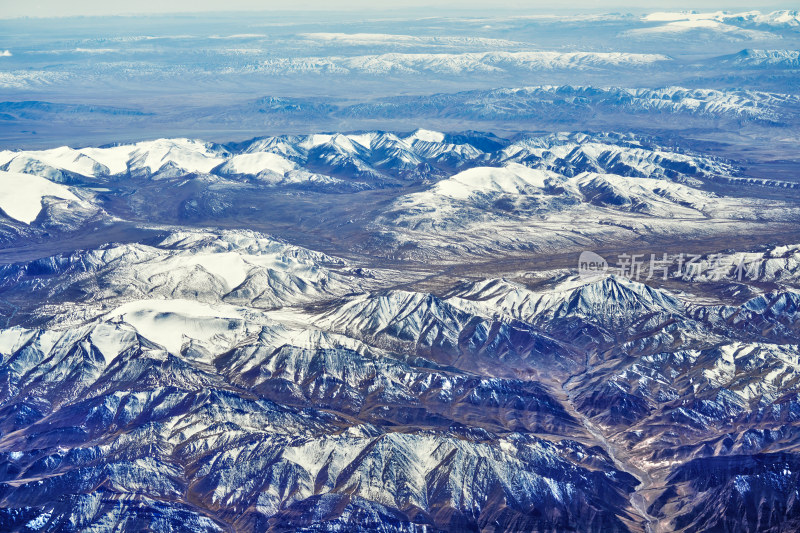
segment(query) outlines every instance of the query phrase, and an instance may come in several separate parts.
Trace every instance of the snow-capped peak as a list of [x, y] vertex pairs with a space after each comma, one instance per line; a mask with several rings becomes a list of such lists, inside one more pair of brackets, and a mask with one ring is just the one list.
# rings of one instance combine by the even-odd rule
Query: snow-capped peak
[[421, 141], [435, 143], [440, 143], [444, 142], [445, 136], [444, 134], [440, 132], [422, 129], [418, 129], [413, 133], [409, 136], [404, 139], [411, 144], [415, 141]]
[[29, 225], [37, 218], [43, 207], [43, 199], [49, 195], [64, 200], [79, 202], [79, 198], [67, 187], [34, 175], [0, 171], [0, 188], [2, 192], [0, 196], [0, 208], [10, 217]]

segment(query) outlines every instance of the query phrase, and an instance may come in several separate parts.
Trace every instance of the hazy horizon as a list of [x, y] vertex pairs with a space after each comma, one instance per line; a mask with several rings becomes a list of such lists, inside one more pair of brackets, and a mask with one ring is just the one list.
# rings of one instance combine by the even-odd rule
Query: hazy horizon
[[[406, 12], [438, 13], [445, 10], [466, 13], [487, 10], [486, 4], [477, 0], [428, 2], [421, 0], [408, 0], [400, 6], [380, 4], [366, 0], [348, 0], [335, 6], [320, 0], [303, 0], [293, 3], [289, 8], [285, 2], [258, 2], [251, 0], [234, 0], [227, 2], [222, 9], [219, 3], [208, 0], [166, 2], [153, 0], [143, 0], [134, 8], [129, 5], [120, 6], [97, 0], [87, 0], [65, 3], [54, 0], [46, 0], [34, 2], [5, 5], [0, 18], [9, 19], [27, 17], [36, 18], [158, 15], [224, 12], [291, 12], [314, 11], [326, 12], [341, 11], [360, 11], [393, 13]], [[659, 3], [655, 2], [636, 2], [632, 0], [623, 0], [611, 2], [598, 2], [575, 0], [561, 3], [557, 8], [546, 2], [523, 2], [516, 0], [501, 0], [492, 5], [491, 12], [503, 12], [515, 10], [526, 13], [537, 12], [549, 12], [554, 13], [581, 10], [600, 12], [627, 10], [635, 12], [652, 11], [698, 10], [703, 11], [765, 11], [796, 8], [792, 2], [779, 2], [757, 5], [747, 1], [722, 2], [712, 1], [699, 3], [688, 1]]]

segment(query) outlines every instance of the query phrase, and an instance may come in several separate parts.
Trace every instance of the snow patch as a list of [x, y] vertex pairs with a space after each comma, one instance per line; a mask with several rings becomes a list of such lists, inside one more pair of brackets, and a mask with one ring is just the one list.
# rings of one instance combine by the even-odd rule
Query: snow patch
[[123, 320], [132, 326], [144, 337], [162, 346], [173, 354], [179, 354], [184, 343], [184, 337], [203, 341], [207, 341], [216, 335], [230, 332], [233, 320], [241, 320], [243, 316], [243, 309], [224, 304], [210, 305], [190, 300], [176, 299], [174, 300], [142, 300], [124, 304], [108, 314], [106, 318]]
[[26, 524], [26, 527], [30, 529], [37, 530], [42, 529], [49, 520], [52, 515], [52, 510], [48, 510]]
[[66, 187], [34, 175], [0, 171], [0, 208], [10, 217], [26, 224], [32, 223], [38, 216], [42, 209], [42, 202], [45, 197], [52, 196], [65, 200], [78, 201], [80, 200]]
[[411, 135], [404, 140], [410, 143], [417, 140], [426, 142], [439, 143], [444, 142], [445, 136], [443, 133], [429, 130], [422, 129], [418, 129]]
[[223, 173], [234, 174], [257, 174], [266, 171], [282, 174], [298, 168], [296, 164], [280, 155], [269, 152], [258, 152], [237, 155], [228, 160], [220, 169]]

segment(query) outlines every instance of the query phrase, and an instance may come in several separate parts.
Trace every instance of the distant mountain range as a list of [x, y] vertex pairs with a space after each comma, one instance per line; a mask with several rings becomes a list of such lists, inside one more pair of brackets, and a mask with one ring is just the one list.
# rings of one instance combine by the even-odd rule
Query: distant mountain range
[[[0, 128], [44, 128], [41, 132], [26, 135], [29, 141], [46, 142], [53, 127], [57, 132], [65, 128], [83, 132], [88, 128], [97, 127], [104, 131], [111, 126], [138, 131], [171, 129], [192, 122], [194, 128], [226, 129], [245, 128], [261, 131], [265, 128], [297, 130], [307, 129], [309, 123], [330, 125], [333, 132], [343, 124], [355, 126], [351, 130], [375, 128], [398, 121], [408, 121], [410, 125], [421, 118], [430, 123], [463, 124], [479, 129], [491, 128], [498, 124], [519, 131], [521, 126], [559, 131], [569, 126], [579, 124], [597, 129], [640, 129], [648, 127], [654, 115], [659, 117], [659, 125], [665, 130], [714, 129], [724, 123], [736, 128], [795, 127], [800, 119], [800, 101], [795, 94], [739, 89], [722, 90], [678, 87], [651, 88], [628, 88], [607, 86], [546, 85], [406, 96], [389, 96], [356, 103], [334, 98], [311, 97], [307, 98], [270, 96], [239, 103], [187, 109], [146, 109], [58, 104], [40, 101], [0, 102]], [[715, 64], [728, 65], [745, 73], [767, 69], [790, 73], [797, 59], [797, 52], [745, 50], [737, 54], [714, 59]]]

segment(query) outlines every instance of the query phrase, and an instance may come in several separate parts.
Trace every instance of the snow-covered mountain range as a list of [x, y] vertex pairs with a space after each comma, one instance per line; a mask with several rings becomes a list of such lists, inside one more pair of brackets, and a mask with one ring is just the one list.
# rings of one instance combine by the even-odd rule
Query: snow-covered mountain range
[[800, 20], [796, 11], [605, 13], [544, 13], [498, 5], [475, 10], [376, 6], [363, 16], [331, 10], [71, 18], [0, 18], [0, 457], [0, 531], [30, 532], [495, 532], [800, 532], [800, 182], [796, 147], [800, 138]]
[[[259, 204], [291, 191], [301, 195], [322, 195], [319, 200], [336, 204], [335, 195], [374, 191], [392, 200], [376, 211], [363, 211], [343, 225], [371, 236], [373, 252], [386, 256], [445, 259], [450, 254], [480, 255], [502, 250], [574, 248], [640, 236], [698, 238], [708, 237], [710, 221], [714, 232], [752, 231], [770, 224], [786, 225], [799, 215], [794, 203], [775, 197], [749, 197], [734, 191], [794, 187], [790, 182], [748, 180], [735, 162], [658, 144], [656, 139], [628, 134], [557, 134], [506, 139], [479, 133], [450, 134], [420, 129], [410, 133], [376, 132], [269, 137], [225, 145], [186, 139], [163, 139], [116, 146], [0, 152], [0, 176], [18, 184], [16, 194], [0, 205], [7, 216], [4, 233], [8, 241], [49, 231], [69, 232], [95, 225], [113, 224], [114, 217], [172, 224], [188, 219], [248, 216], [260, 209]], [[719, 192], [720, 184], [730, 184], [732, 195]], [[130, 194], [153, 195], [145, 202]], [[472, 237], [466, 242], [460, 237], [466, 230]], [[345, 202], [334, 209], [349, 209]]]
[[[757, 491], [778, 504], [796, 480], [796, 469], [782, 450], [797, 438], [793, 420], [799, 366], [793, 290], [766, 293], [738, 305], [698, 305], [689, 297], [612, 275], [587, 281], [558, 272], [539, 273], [556, 284], [536, 289], [498, 278], [462, 284], [446, 295], [382, 288], [343, 295], [343, 280], [353, 276], [342, 261], [247, 232], [181, 231], [171, 233], [155, 246], [119, 246], [5, 266], [0, 296], [6, 303], [45, 298], [62, 302], [60, 312], [38, 308], [40, 327], [7, 326], [0, 331], [2, 436], [2, 523], [8, 528], [102, 528], [111, 521], [124, 528], [174, 528], [202, 531], [310, 527], [328, 530], [371, 525], [392, 531], [471, 528], [489, 522], [513, 529], [562, 529], [573, 522], [590, 531], [626, 531], [695, 523], [715, 505], [714, 527], [725, 527]], [[754, 453], [783, 469], [765, 471], [729, 463], [690, 505], [675, 490], [698, 491], [693, 469], [719, 469], [716, 462]], [[259, 299], [238, 297], [263, 273], [285, 282], [261, 284]], [[767, 315], [781, 329], [768, 332], [752, 325]], [[794, 523], [789, 509], [772, 516], [773, 523]], [[9, 321], [32, 323], [29, 305]], [[392, 276], [376, 274], [372, 282], [389, 286]], [[681, 511], [664, 511], [680, 502]]]
[[419, 168], [439, 165], [451, 168], [474, 166], [478, 164], [499, 166], [512, 162], [555, 171], [571, 176], [586, 170], [613, 171], [625, 175], [677, 179], [681, 176], [705, 176], [735, 173], [735, 168], [725, 161], [663, 147], [647, 137], [614, 133], [533, 135], [524, 136], [513, 142], [486, 133], [448, 134], [429, 130], [419, 129], [411, 133], [369, 132], [350, 134], [320, 134], [258, 138], [247, 142], [224, 145], [183, 138], [166, 139], [106, 147], [71, 148], [66, 146], [47, 150], [5, 150], [0, 153], [0, 170], [37, 175], [57, 183], [74, 184], [94, 178], [116, 180], [134, 178], [168, 179], [188, 175], [215, 175], [221, 177], [251, 177], [266, 185], [286, 184], [305, 181], [339, 184], [341, 180], [330, 178], [361, 178], [363, 186], [374, 187], [377, 180], [414, 174]]
[[427, 71], [438, 73], [459, 74], [474, 72], [488, 72], [521, 69], [525, 70], [584, 69], [613, 66], [618, 67], [639, 68], [670, 60], [667, 56], [655, 54], [585, 52], [572, 52], [566, 53], [541, 51], [537, 52], [491, 52], [456, 54], [410, 54], [398, 53], [349, 57], [314, 57], [272, 60], [265, 62], [262, 67], [265, 72], [276, 74], [315, 72], [346, 74], [353, 72], [373, 74], [412, 74]]

